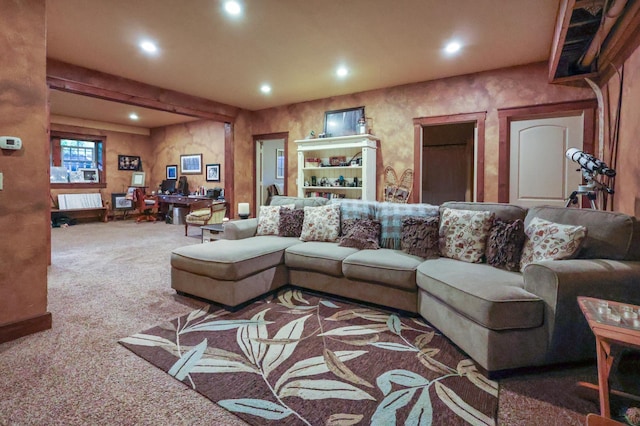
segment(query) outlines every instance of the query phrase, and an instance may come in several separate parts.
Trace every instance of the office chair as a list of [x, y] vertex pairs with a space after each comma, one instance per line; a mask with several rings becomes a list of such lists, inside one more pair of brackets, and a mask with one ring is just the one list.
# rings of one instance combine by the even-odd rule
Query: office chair
[[136, 219], [136, 222], [147, 221], [151, 221], [155, 223], [156, 219], [157, 209], [154, 214], [153, 209], [156, 208], [156, 210], [158, 205], [156, 197], [150, 198], [146, 197], [144, 190], [141, 188], [136, 188], [134, 192], [134, 200], [136, 207], [140, 214]]

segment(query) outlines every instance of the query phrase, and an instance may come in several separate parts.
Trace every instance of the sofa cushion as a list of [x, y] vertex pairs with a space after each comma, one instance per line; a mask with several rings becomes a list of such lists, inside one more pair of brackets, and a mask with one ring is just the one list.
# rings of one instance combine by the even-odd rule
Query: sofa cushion
[[285, 263], [288, 268], [314, 271], [338, 277], [342, 277], [342, 261], [348, 256], [357, 252], [357, 248], [341, 247], [337, 243], [331, 242], [305, 242], [307, 243], [291, 246], [285, 250]]
[[379, 249], [380, 225], [379, 221], [372, 219], [348, 219], [342, 223], [342, 236], [339, 241], [339, 245], [343, 247], [351, 247], [361, 249]]
[[525, 228], [533, 218], [538, 217], [553, 222], [570, 225], [582, 225], [588, 229], [588, 233], [576, 258], [589, 259], [638, 260], [640, 255], [637, 251], [636, 242], [638, 238], [637, 220], [633, 217], [622, 213], [602, 211], [590, 209], [582, 209], [542, 206], [530, 208], [525, 220]]
[[427, 204], [402, 204], [385, 202], [378, 204], [376, 211], [376, 217], [381, 223], [381, 238], [380, 247], [401, 250], [402, 225], [402, 218], [406, 216], [412, 216], [429, 217], [438, 215], [438, 206]]
[[285, 237], [300, 237], [304, 218], [304, 211], [301, 209], [290, 209], [282, 207], [280, 211], [279, 228], [278, 235]]
[[361, 250], [347, 257], [342, 263], [342, 271], [345, 277], [357, 280], [380, 283], [409, 290], [416, 290], [416, 268], [423, 260], [422, 258], [405, 253], [399, 250], [383, 249], [378, 250]]
[[494, 268], [486, 264], [473, 264], [446, 258], [439, 258], [425, 261], [418, 266], [416, 279], [418, 287], [440, 300], [459, 313], [471, 319], [484, 327], [494, 330], [525, 329], [541, 326], [544, 318], [544, 303], [540, 298], [523, 289], [523, 279], [520, 273]]
[[573, 258], [578, 252], [583, 241], [587, 234], [587, 228], [580, 226], [565, 225], [552, 222], [536, 217], [531, 220], [525, 230], [526, 238], [522, 253], [520, 264], [521, 270], [527, 265], [534, 262], [546, 260], [560, 260]]
[[524, 232], [524, 222], [520, 218], [513, 221], [504, 221], [500, 219], [495, 219], [487, 240], [487, 245], [485, 250], [487, 263], [492, 266], [510, 271], [519, 271], [521, 255], [526, 236]]
[[269, 205], [274, 206], [281, 206], [285, 205], [294, 204], [295, 209], [302, 209], [306, 206], [317, 206], [326, 205], [329, 201], [328, 199], [321, 197], [303, 197], [281, 196], [273, 196], [270, 201]]
[[463, 210], [444, 208], [440, 218], [440, 226], [439, 230], [440, 242], [440, 252], [442, 256], [471, 263], [478, 263], [482, 261], [485, 253], [486, 242], [490, 228], [493, 222], [493, 214], [488, 211]]
[[300, 240], [305, 241], [324, 241], [333, 242], [338, 239], [340, 228], [340, 212], [339, 205], [333, 204], [329, 204], [324, 206], [312, 207], [308, 206], [304, 207], [304, 220]]
[[295, 204], [287, 204], [289, 205], [275, 206], [260, 206], [259, 210], [258, 225], [256, 235], [260, 236], [271, 235], [278, 235], [279, 231], [280, 213], [281, 209], [293, 209]]
[[417, 217], [409, 216], [402, 219], [402, 227], [401, 250], [407, 253], [424, 258], [430, 258], [439, 257], [439, 217]]
[[257, 236], [238, 240], [219, 240], [214, 244], [200, 244], [181, 247], [174, 250], [171, 255], [171, 266], [177, 269], [188, 271], [195, 274], [210, 277], [215, 279], [232, 281], [241, 279], [284, 262], [284, 250], [292, 245], [301, 244], [300, 239], [274, 236]]

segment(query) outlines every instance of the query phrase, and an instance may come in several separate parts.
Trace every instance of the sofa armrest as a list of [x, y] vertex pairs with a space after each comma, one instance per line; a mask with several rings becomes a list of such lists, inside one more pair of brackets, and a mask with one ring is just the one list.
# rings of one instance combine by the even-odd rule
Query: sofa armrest
[[255, 235], [257, 230], [258, 222], [258, 218], [249, 218], [251, 219], [238, 220], [230, 221], [225, 223], [224, 228], [224, 239], [235, 240], [242, 239], [251, 237]]
[[549, 346], [548, 354], [570, 361], [588, 358], [595, 355], [595, 345], [593, 336], [577, 302], [577, 296], [585, 296], [625, 302], [640, 305], [640, 261], [621, 261], [601, 259], [571, 259], [558, 261], [545, 261], [531, 264], [525, 267], [523, 274], [525, 290], [543, 299], [545, 306], [545, 317], [544, 325], [547, 329]]

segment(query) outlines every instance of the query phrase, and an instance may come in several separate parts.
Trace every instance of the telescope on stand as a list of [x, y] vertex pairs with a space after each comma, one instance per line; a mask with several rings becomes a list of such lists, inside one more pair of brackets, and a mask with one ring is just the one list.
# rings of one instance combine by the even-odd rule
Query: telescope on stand
[[565, 206], [568, 207], [572, 204], [577, 204], [579, 195], [586, 195], [589, 200], [592, 209], [597, 209], [596, 201], [597, 195], [597, 191], [604, 191], [610, 194], [615, 193], [613, 189], [596, 179], [597, 174], [603, 175], [609, 177], [615, 177], [616, 171], [610, 168], [602, 161], [593, 156], [575, 148], [571, 148], [566, 151], [566, 157], [571, 160], [577, 163], [582, 167], [576, 171], [581, 171], [586, 183], [585, 185], [578, 185], [578, 189], [572, 192]]

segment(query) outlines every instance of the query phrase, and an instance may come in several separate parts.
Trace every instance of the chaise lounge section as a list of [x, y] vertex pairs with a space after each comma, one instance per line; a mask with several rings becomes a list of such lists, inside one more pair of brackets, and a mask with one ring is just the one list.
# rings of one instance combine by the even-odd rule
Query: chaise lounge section
[[[404, 217], [408, 211], [424, 216], [442, 215], [444, 210], [490, 212], [494, 217], [506, 221], [522, 220], [527, 227], [536, 218], [568, 225], [583, 225], [588, 231], [577, 255], [573, 259], [536, 261], [515, 272], [498, 268], [485, 263], [472, 263], [445, 257], [425, 259], [395, 248], [364, 250], [340, 246], [337, 242], [305, 241], [293, 237], [257, 236], [258, 219], [229, 222], [225, 227], [225, 239], [214, 243], [177, 248], [172, 254], [172, 287], [180, 292], [201, 297], [232, 307], [288, 284], [419, 314], [441, 331], [488, 372], [589, 359], [595, 355], [593, 337], [577, 305], [576, 298], [580, 295], [640, 303], [640, 232], [635, 218], [619, 213], [542, 206], [529, 209], [507, 204], [450, 202], [438, 207], [425, 205], [406, 205], [405, 209], [385, 203], [362, 202], [366, 215], [381, 219], [391, 207]], [[328, 202], [323, 199], [302, 199], [276, 196], [271, 205], [322, 206]], [[353, 217], [348, 201], [341, 203], [342, 217]]]

